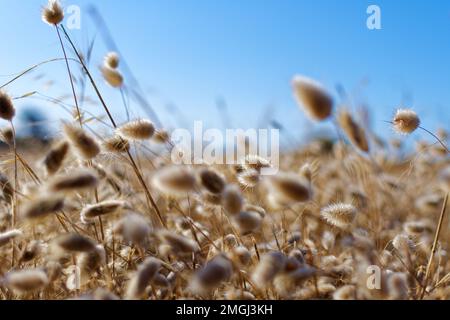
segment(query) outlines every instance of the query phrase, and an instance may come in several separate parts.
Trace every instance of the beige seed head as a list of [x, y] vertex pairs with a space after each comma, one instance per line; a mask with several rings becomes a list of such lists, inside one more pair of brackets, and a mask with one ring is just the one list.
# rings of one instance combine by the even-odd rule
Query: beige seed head
[[98, 179], [96, 175], [90, 170], [83, 169], [79, 170], [54, 177], [49, 183], [48, 188], [49, 192], [71, 192], [82, 191], [82, 190], [95, 188], [98, 184]]
[[114, 136], [103, 141], [103, 147], [107, 152], [116, 153], [125, 153], [130, 150], [130, 145], [127, 139], [124, 138], [117, 135]]
[[286, 259], [285, 255], [280, 252], [271, 252], [262, 256], [261, 259], [253, 273], [252, 278], [254, 284], [261, 288], [265, 287], [266, 285], [274, 279], [277, 274], [283, 270], [286, 264]]
[[71, 233], [61, 235], [54, 240], [54, 244], [56, 245], [65, 251], [72, 252], [88, 252], [94, 250], [96, 246], [95, 242], [91, 239], [85, 236], [79, 234]]
[[240, 189], [235, 185], [227, 185], [222, 195], [222, 203], [224, 208], [227, 213], [231, 215], [235, 215], [240, 213], [242, 209], [244, 204], [244, 200], [241, 193]]
[[329, 224], [345, 230], [349, 229], [353, 223], [355, 219], [357, 211], [353, 205], [349, 204], [342, 203], [333, 204], [322, 208], [321, 213], [322, 218]]
[[152, 137], [152, 140], [157, 143], [163, 144], [169, 141], [170, 140], [170, 136], [168, 132], [162, 129], [157, 129]]
[[111, 87], [116, 88], [120, 88], [123, 84], [124, 79], [123, 78], [122, 74], [117, 70], [107, 66], [102, 66], [100, 69], [104, 79]]
[[37, 219], [59, 211], [64, 208], [64, 198], [59, 195], [43, 195], [27, 203], [24, 207], [22, 213], [25, 219]]
[[161, 241], [165, 244], [169, 245], [175, 254], [188, 254], [199, 251], [200, 249], [198, 245], [195, 241], [191, 239], [177, 234], [166, 230], [163, 230], [158, 233], [158, 235]]
[[224, 177], [216, 171], [212, 169], [201, 169], [198, 175], [199, 175], [199, 179], [201, 184], [205, 189], [214, 194], [219, 194], [224, 190], [226, 183]]
[[243, 211], [238, 214], [233, 216], [233, 220], [237, 226], [241, 234], [245, 235], [253, 232], [260, 228], [263, 219], [259, 213], [250, 211]]
[[13, 271], [6, 275], [5, 280], [6, 286], [11, 289], [17, 292], [22, 293], [39, 290], [45, 287], [49, 282], [47, 275], [43, 270], [39, 269], [27, 269], [23, 270]]
[[19, 230], [15, 229], [14, 230], [10, 230], [2, 233], [0, 233], [0, 247], [4, 246], [5, 245], [10, 241], [20, 236], [22, 236], [23, 233]]
[[415, 246], [415, 244], [411, 237], [405, 234], [397, 234], [392, 241], [392, 244], [396, 250], [397, 250], [403, 254], [404, 253], [414, 250]]
[[126, 206], [126, 202], [119, 200], [109, 200], [87, 206], [80, 212], [81, 220], [87, 222], [91, 221], [95, 218], [101, 216], [114, 213], [120, 209]]
[[287, 205], [299, 202], [304, 202], [309, 200], [312, 196], [312, 192], [310, 188], [309, 183], [304, 177], [300, 177], [296, 174], [280, 172], [276, 175], [272, 176], [268, 179], [269, 185], [269, 189], [276, 202], [281, 205]]
[[124, 138], [132, 140], [143, 140], [150, 139], [153, 135], [155, 131], [154, 126], [152, 122], [146, 119], [141, 119], [129, 122], [121, 126], [116, 130], [117, 134]]
[[251, 254], [249, 250], [245, 247], [243, 246], [239, 246], [235, 248], [234, 247], [231, 254], [231, 258], [234, 262], [244, 266], [249, 264], [251, 261]]
[[115, 52], [110, 52], [106, 54], [104, 58], [104, 65], [112, 69], [116, 69], [119, 65], [119, 55]]
[[232, 276], [233, 269], [232, 265], [229, 259], [223, 254], [219, 254], [211, 260], [201, 269], [195, 274], [193, 279], [192, 288], [195, 292], [202, 293], [216, 288], [223, 282], [228, 280]]
[[333, 294], [333, 299], [336, 300], [354, 300], [355, 298], [355, 286], [353, 285], [345, 285], [336, 290]]
[[64, 14], [63, 9], [60, 4], [58, 0], [49, 0], [48, 4], [47, 5], [42, 11], [42, 20], [50, 25], [58, 25], [64, 18]]
[[354, 120], [349, 112], [345, 109], [341, 109], [338, 115], [338, 123], [345, 133], [350, 142], [361, 151], [365, 152], [369, 152], [369, 146], [364, 129], [356, 122]]
[[100, 153], [100, 146], [96, 139], [78, 126], [71, 124], [65, 124], [63, 127], [64, 132], [69, 141], [74, 148], [82, 159], [87, 160], [93, 159], [95, 157]]
[[391, 299], [398, 300], [407, 300], [408, 298], [408, 294], [409, 288], [407, 275], [404, 273], [397, 272], [392, 274], [388, 277], [387, 286], [388, 284], [388, 292]]
[[48, 174], [52, 175], [56, 173], [61, 167], [68, 153], [69, 149], [69, 144], [67, 141], [63, 140], [64, 141], [61, 141], [50, 150], [45, 157], [43, 161], [43, 164], [46, 169]]
[[145, 289], [150, 283], [158, 272], [161, 266], [161, 261], [153, 257], [149, 257], [140, 264], [136, 272], [130, 281], [128, 285], [127, 290], [125, 295], [127, 299], [135, 300], [141, 298], [145, 293]]
[[303, 107], [307, 115], [314, 120], [321, 121], [327, 119], [331, 114], [333, 106], [333, 102], [330, 96], [320, 84], [311, 79], [307, 78], [303, 76], [295, 76], [293, 79], [292, 84], [295, 98], [298, 104]]
[[247, 169], [249, 170], [244, 170], [241, 172], [237, 174], [237, 179], [241, 186], [245, 188], [252, 188], [254, 187], [260, 182], [261, 178], [260, 174], [257, 170], [251, 169]]
[[417, 114], [413, 111], [409, 109], [399, 109], [396, 113], [393, 120], [393, 124], [394, 128], [398, 133], [403, 134], [409, 134], [416, 130], [420, 125], [420, 120]]
[[174, 165], [165, 167], [158, 170], [153, 177], [152, 181], [154, 186], [161, 192], [169, 196], [184, 196], [188, 193], [193, 191], [196, 186], [196, 178], [192, 170], [183, 166]]
[[125, 216], [116, 224], [115, 228], [115, 232], [121, 234], [123, 238], [126, 242], [130, 242], [141, 248], [146, 248], [149, 241], [149, 237], [152, 232], [152, 227], [146, 219], [140, 215], [135, 213], [130, 213]]
[[13, 144], [14, 136], [12, 129], [9, 127], [5, 127], [7, 128], [2, 128], [0, 132], [0, 140], [5, 143], [9, 145], [11, 145]]
[[1, 90], [0, 91], [0, 118], [11, 122], [15, 115], [15, 110], [11, 97], [5, 92]]

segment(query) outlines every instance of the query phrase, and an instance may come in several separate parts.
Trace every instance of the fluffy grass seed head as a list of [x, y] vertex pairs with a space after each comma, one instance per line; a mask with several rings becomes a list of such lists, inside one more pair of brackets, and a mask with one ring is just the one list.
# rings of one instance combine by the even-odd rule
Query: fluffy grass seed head
[[145, 293], [146, 288], [157, 274], [161, 266], [161, 262], [158, 258], [150, 257], [144, 260], [138, 267], [137, 271], [131, 279], [128, 285], [126, 293], [126, 298], [132, 300], [140, 299]]
[[110, 86], [114, 88], [118, 88], [122, 87], [124, 80], [124, 79], [121, 73], [117, 70], [108, 66], [103, 65], [100, 69], [101, 72], [104, 79]]
[[86, 206], [80, 213], [81, 219], [84, 222], [88, 222], [100, 216], [111, 214], [116, 212], [120, 209], [126, 206], [126, 202], [119, 200], [107, 200], [102, 202]]
[[63, 9], [58, 0], [49, 0], [47, 6], [43, 8], [42, 13], [42, 20], [50, 25], [58, 25], [64, 18], [64, 14]]
[[345, 133], [350, 142], [361, 151], [365, 152], [369, 152], [369, 146], [364, 129], [354, 120], [349, 112], [345, 109], [340, 109], [338, 116], [338, 123]]
[[212, 169], [209, 169], [205, 168], [200, 170], [198, 174], [201, 185], [208, 191], [211, 193], [216, 194], [220, 194], [224, 189], [226, 185], [226, 182], [223, 176], [216, 171]]
[[252, 279], [255, 285], [261, 288], [263, 288], [270, 282], [274, 279], [277, 274], [283, 270], [286, 264], [286, 258], [284, 254], [280, 252], [271, 252], [262, 256], [260, 261], [256, 267], [252, 275]]
[[184, 236], [165, 230], [161, 230], [158, 234], [161, 241], [165, 244], [169, 245], [173, 253], [182, 255], [186, 254], [190, 254], [199, 251], [200, 249], [197, 243], [193, 240]]
[[416, 130], [420, 125], [420, 120], [417, 114], [413, 111], [409, 109], [398, 109], [393, 119], [393, 126], [396, 131], [401, 134], [409, 134]]
[[64, 251], [71, 252], [88, 252], [94, 250], [96, 247], [96, 243], [92, 239], [87, 237], [80, 234], [70, 233], [61, 235], [54, 240], [54, 244], [60, 248]]
[[116, 131], [118, 135], [124, 138], [131, 140], [143, 140], [150, 139], [153, 135], [155, 131], [155, 128], [152, 122], [146, 119], [139, 119], [126, 123], [119, 127]]
[[125, 153], [130, 150], [130, 144], [128, 140], [118, 135], [115, 135], [115, 136], [105, 139], [102, 144], [103, 148], [108, 152], [115, 153]]
[[64, 208], [64, 197], [57, 194], [50, 195], [44, 194], [38, 198], [30, 201], [26, 203], [26, 204], [22, 210], [22, 214], [25, 219], [38, 219], [59, 211]]
[[154, 186], [161, 192], [169, 196], [177, 197], [178, 196], [184, 196], [188, 193], [193, 191], [196, 186], [196, 178], [192, 170], [183, 166], [175, 165], [162, 168], [157, 171], [153, 177], [152, 181]]
[[142, 216], [136, 213], [128, 213], [116, 224], [114, 228], [116, 232], [120, 234], [126, 242], [130, 242], [137, 246], [141, 248], [146, 248], [149, 241], [149, 237], [152, 233], [152, 227], [148, 221]]
[[333, 107], [333, 101], [331, 97], [319, 83], [309, 78], [298, 75], [293, 78], [292, 83], [295, 98], [298, 104], [303, 107], [307, 115], [314, 120], [321, 121], [327, 119], [331, 115]]
[[43, 164], [48, 174], [51, 175], [55, 174], [61, 167], [68, 153], [69, 149], [69, 143], [65, 140], [58, 143], [48, 152], [43, 161]]
[[196, 292], [200, 294], [216, 288], [223, 282], [228, 280], [231, 276], [233, 271], [233, 267], [229, 259], [223, 254], [219, 254], [211, 260], [205, 264], [205, 266], [197, 272], [194, 276], [192, 284], [192, 289]]
[[243, 211], [233, 216], [233, 221], [237, 226], [239, 230], [242, 235], [246, 235], [251, 233], [259, 229], [262, 223], [263, 218], [258, 212], [248, 211]]
[[65, 123], [63, 127], [64, 132], [68, 140], [82, 159], [86, 160], [90, 160], [96, 157], [100, 152], [100, 146], [96, 139], [81, 128], [77, 125]]
[[23, 235], [22, 231], [21, 231], [17, 229], [13, 229], [15, 230], [11, 230], [1, 233], [0, 234], [0, 248], [8, 243], [9, 243], [9, 241], [14, 239]]
[[19, 293], [23, 293], [35, 291], [39, 290], [45, 287], [49, 282], [47, 275], [43, 270], [39, 269], [24, 269], [22, 270], [12, 271], [5, 276], [5, 282], [7, 287]]
[[279, 172], [278, 174], [269, 177], [268, 181], [268, 186], [274, 201], [280, 205], [287, 205], [302, 202], [308, 201], [312, 196], [312, 191], [310, 187], [310, 183], [304, 178], [296, 174], [283, 172]]
[[118, 68], [119, 64], [119, 55], [115, 52], [110, 52], [106, 54], [104, 58], [104, 65], [112, 69], [114, 69]]
[[48, 188], [50, 192], [74, 192], [81, 191], [87, 189], [93, 189], [98, 185], [99, 181], [96, 175], [92, 170], [84, 169], [79, 169], [77, 171], [56, 176], [49, 182]]
[[240, 190], [238, 186], [234, 185], [227, 185], [224, 190], [222, 194], [222, 204], [226, 212], [231, 215], [236, 215], [240, 213], [244, 205], [244, 199]]
[[0, 118], [11, 122], [15, 115], [15, 108], [12, 101], [11, 97], [5, 92], [2, 90], [0, 90]]
[[337, 204], [332, 204], [325, 207], [321, 209], [321, 215], [324, 220], [331, 225], [339, 228], [345, 230], [349, 229], [352, 225], [355, 219], [357, 213], [357, 209], [353, 205], [344, 203], [335, 203]]

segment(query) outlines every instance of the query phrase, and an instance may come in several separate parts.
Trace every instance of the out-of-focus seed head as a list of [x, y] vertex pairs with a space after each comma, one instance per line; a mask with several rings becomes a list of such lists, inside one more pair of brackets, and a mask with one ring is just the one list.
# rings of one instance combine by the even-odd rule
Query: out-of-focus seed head
[[15, 110], [11, 97], [5, 92], [1, 90], [0, 91], [0, 118], [11, 122], [15, 115]]
[[78, 126], [73, 124], [64, 124], [63, 129], [65, 134], [71, 144], [80, 157], [85, 160], [89, 160], [95, 158], [100, 152], [100, 146], [96, 139]]
[[72, 233], [68, 233], [60, 236], [54, 239], [54, 244], [58, 247], [67, 252], [88, 252], [94, 250], [96, 246], [95, 242], [91, 239], [85, 236], [78, 234]]
[[145, 218], [138, 214], [134, 213], [129, 213], [120, 220], [115, 227], [115, 232], [119, 233], [123, 238], [126, 242], [130, 242], [136, 245], [141, 248], [146, 248], [149, 241], [149, 237], [153, 231], [153, 230], [150, 224]]
[[13, 229], [15, 230], [11, 230], [1, 233], [0, 234], [0, 247], [4, 246], [5, 245], [10, 241], [18, 237], [23, 235], [22, 231], [21, 231], [17, 229]]
[[12, 271], [5, 276], [5, 283], [7, 287], [15, 291], [20, 293], [31, 292], [39, 290], [45, 287], [49, 282], [47, 275], [43, 270], [39, 269], [26, 269], [24, 270]]
[[130, 281], [128, 285], [127, 290], [125, 295], [127, 299], [135, 300], [141, 298], [145, 293], [145, 289], [150, 283], [158, 272], [161, 266], [161, 261], [153, 257], [149, 257], [140, 264], [136, 272]]
[[168, 166], [158, 170], [153, 177], [152, 181], [154, 186], [161, 192], [169, 196], [186, 196], [187, 193], [191, 192], [195, 189], [196, 185], [196, 178], [192, 170], [183, 166]]
[[310, 184], [306, 179], [295, 174], [281, 172], [276, 175], [269, 177], [268, 181], [268, 185], [269, 191], [271, 195], [277, 204], [282, 205], [288, 205], [300, 202], [304, 202], [309, 200], [312, 195]]
[[207, 169], [205, 168], [200, 170], [198, 174], [201, 185], [208, 191], [214, 194], [219, 194], [224, 190], [226, 183], [224, 177], [216, 171], [212, 169]]
[[241, 193], [240, 189], [236, 186], [234, 185], [227, 185], [224, 190], [222, 196], [222, 203], [224, 208], [227, 213], [231, 215], [235, 215], [240, 213], [242, 209], [244, 204], [244, 200]]
[[166, 230], [161, 230], [158, 234], [161, 241], [165, 244], [169, 245], [171, 249], [174, 254], [181, 255], [190, 254], [194, 252], [198, 252], [200, 249], [198, 245], [194, 240]]
[[96, 175], [90, 170], [82, 169], [84, 170], [77, 170], [77, 171], [58, 176], [53, 179], [49, 182], [48, 188], [50, 192], [72, 192], [95, 188], [99, 182]]
[[201, 269], [195, 274], [192, 285], [192, 289], [196, 292], [201, 294], [210, 290], [217, 288], [222, 282], [227, 281], [231, 277], [233, 269], [232, 265], [229, 259], [223, 254], [219, 254], [211, 260]]
[[263, 288], [270, 282], [274, 279], [277, 274], [283, 270], [286, 264], [286, 259], [285, 255], [280, 252], [272, 252], [266, 254], [262, 256], [260, 261], [253, 273], [252, 278], [254, 284], [261, 288]]
[[114, 88], [118, 88], [122, 87], [124, 80], [122, 75], [119, 71], [108, 66], [102, 66], [100, 69], [104, 79], [110, 86]]
[[69, 149], [69, 143], [64, 140], [58, 143], [48, 152], [43, 161], [43, 164], [49, 175], [53, 175], [60, 169], [68, 153]]
[[80, 213], [81, 219], [82, 221], [87, 222], [91, 221], [97, 217], [117, 212], [120, 209], [126, 207], [126, 202], [119, 200], [107, 200], [102, 202], [86, 206]]
[[115, 52], [110, 52], [106, 54], [104, 58], [104, 65], [112, 69], [116, 69], [119, 65], [119, 55]]
[[320, 84], [313, 80], [306, 77], [298, 75], [293, 78], [292, 83], [295, 98], [298, 104], [303, 107], [307, 115], [314, 120], [321, 121], [327, 119], [331, 115], [333, 107], [333, 101], [329, 94], [325, 90]]
[[369, 152], [369, 146], [364, 129], [354, 120], [349, 112], [345, 109], [341, 109], [338, 115], [338, 123], [345, 133], [350, 142], [362, 152]]
[[37, 219], [42, 218], [48, 215], [59, 211], [64, 208], [64, 198], [57, 194], [55, 195], [43, 195], [36, 199], [30, 201], [26, 203], [26, 204], [22, 210], [22, 214], [24, 218], [29, 219]]
[[258, 229], [260, 228], [263, 219], [259, 213], [250, 211], [243, 211], [238, 214], [233, 216], [233, 220], [234, 222], [238, 228], [241, 234], [245, 235], [254, 232]]

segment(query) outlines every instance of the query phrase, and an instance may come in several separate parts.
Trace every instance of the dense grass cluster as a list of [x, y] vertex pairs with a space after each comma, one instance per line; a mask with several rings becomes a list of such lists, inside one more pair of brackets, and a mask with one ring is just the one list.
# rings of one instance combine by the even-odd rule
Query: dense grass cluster
[[[319, 83], [298, 75], [292, 82], [295, 99], [314, 121], [334, 121], [339, 132], [338, 141], [315, 141], [304, 147], [281, 153], [279, 173], [269, 176], [261, 175], [261, 169], [274, 165], [266, 159], [250, 153], [237, 165], [173, 165], [170, 159], [172, 144], [169, 133], [145, 119], [136, 119], [123, 124], [116, 123], [80, 53], [73, 47], [76, 58], [87, 75], [110, 122], [109, 134], [105, 136], [95, 130], [96, 118], [87, 120], [73, 89], [74, 118], [72, 122], [62, 122], [60, 134], [45, 148], [17, 148], [14, 128], [15, 107], [9, 93], [0, 92], [0, 118], [10, 123], [2, 132], [2, 140], [10, 147], [0, 166], [0, 299], [362, 299], [450, 299], [449, 221], [446, 215], [450, 181], [450, 160], [445, 129], [433, 135], [438, 141], [432, 146], [420, 141], [414, 150], [404, 150], [400, 141], [387, 145], [366, 129], [347, 108], [335, 109], [333, 99]], [[99, 74], [117, 91], [125, 81], [118, 69], [120, 59], [116, 53], [108, 53]], [[390, 124], [399, 132], [407, 134], [422, 128], [418, 115], [411, 110], [399, 110]], [[45, 21], [67, 36], [68, 46], [73, 44], [68, 34], [59, 24], [64, 18], [58, 2], [51, 1], [42, 14]], [[149, 151], [159, 146], [157, 153]]]

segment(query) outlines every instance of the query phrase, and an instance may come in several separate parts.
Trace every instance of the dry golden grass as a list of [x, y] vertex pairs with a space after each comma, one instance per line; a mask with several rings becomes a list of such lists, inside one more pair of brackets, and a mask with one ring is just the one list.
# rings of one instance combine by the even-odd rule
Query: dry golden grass
[[[4, 152], [0, 166], [0, 299], [7, 299], [376, 299], [450, 299], [449, 219], [446, 204], [450, 187], [450, 160], [446, 145], [445, 131], [439, 132], [441, 146], [421, 144], [407, 155], [399, 156], [398, 143], [388, 146], [377, 145], [373, 133], [366, 132], [347, 111], [338, 123], [351, 144], [340, 141], [329, 143], [317, 141], [297, 150], [281, 153], [280, 172], [274, 176], [261, 176], [260, 169], [271, 165], [268, 161], [250, 154], [246, 158], [255, 160], [243, 166], [227, 165], [172, 165], [169, 155], [172, 146], [167, 131], [142, 118], [118, 127], [80, 54], [76, 52], [79, 63], [86, 73], [111, 123], [109, 135], [104, 137], [95, 131], [94, 120], [86, 121], [74, 95], [74, 122], [64, 124], [65, 134], [54, 138], [51, 144], [32, 148], [16, 148], [13, 123], [14, 107], [6, 93], [0, 93], [0, 116], [10, 122], [12, 132], [5, 141], [11, 148]], [[332, 117], [333, 101], [317, 83], [297, 77], [294, 83], [297, 100], [306, 104], [307, 113], [320, 122]], [[406, 121], [398, 113], [393, 122], [397, 129], [409, 133], [419, 127], [418, 115], [408, 112]], [[118, 81], [111, 81], [111, 73], [118, 74], [119, 56], [110, 53], [104, 60], [109, 74], [102, 73], [114, 88]], [[56, 1], [42, 16], [48, 23], [65, 33], [57, 24], [62, 20]], [[370, 266], [377, 266], [381, 269], [380, 289], [370, 288]], [[165, 145], [158, 154], [149, 152], [149, 145]]]

